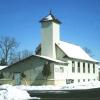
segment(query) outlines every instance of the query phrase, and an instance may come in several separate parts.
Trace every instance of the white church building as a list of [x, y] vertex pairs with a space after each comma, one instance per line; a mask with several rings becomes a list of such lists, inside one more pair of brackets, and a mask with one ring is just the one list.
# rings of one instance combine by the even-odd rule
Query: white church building
[[79, 45], [77, 45], [66, 42], [60, 40], [60, 26], [61, 22], [51, 13], [49, 15], [40, 20], [41, 25], [41, 29], [42, 39], [41, 44], [36, 50], [36, 54], [38, 54], [42, 56], [51, 57], [49, 58], [55, 59], [66, 62], [69, 64], [67, 65], [57, 65], [55, 64], [51, 67], [54, 67], [54, 80], [58, 80], [54, 83], [57, 84], [61, 82], [61, 84], [63, 84], [77, 82], [87, 82], [92, 80], [93, 81], [98, 80], [98, 69], [97, 65], [98, 61], [89, 56]]
[[[50, 12], [48, 15], [40, 20], [41, 26], [41, 41], [40, 45], [36, 48], [35, 53], [36, 51], [36, 55], [33, 55], [27, 58], [9, 66], [8, 67], [8, 68], [3, 71], [14, 73], [14, 77], [20, 81], [18, 81], [20, 84], [21, 77], [20, 79], [20, 74], [23, 73], [26, 75], [26, 81], [30, 84], [34, 83], [35, 80], [36, 82], [36, 77], [39, 75], [42, 76], [42, 72], [44, 64], [48, 61], [49, 62], [50, 60], [51, 75], [48, 77], [47, 82], [48, 80], [47, 84], [61, 85], [64, 84], [77, 83], [84, 82], [95, 81], [99, 79], [98, 68], [98, 61], [89, 56], [79, 45], [76, 45], [71, 43], [65, 42], [60, 40], [60, 26], [61, 22]], [[43, 80], [44, 79], [43, 78], [39, 78], [38, 82], [41, 84], [43, 83], [39, 80]], [[43, 58], [43, 62], [42, 60]], [[38, 75], [36, 75], [37, 73]]]

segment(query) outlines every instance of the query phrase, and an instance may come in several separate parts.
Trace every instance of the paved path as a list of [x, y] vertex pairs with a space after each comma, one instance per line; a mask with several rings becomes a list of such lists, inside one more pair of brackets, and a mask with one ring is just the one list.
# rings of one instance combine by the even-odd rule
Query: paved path
[[29, 92], [32, 97], [37, 96], [35, 97], [40, 97], [41, 99], [39, 100], [100, 100], [100, 88], [98, 89], [84, 90], [76, 90], [72, 91], [74, 90], [70, 91], [29, 91]]

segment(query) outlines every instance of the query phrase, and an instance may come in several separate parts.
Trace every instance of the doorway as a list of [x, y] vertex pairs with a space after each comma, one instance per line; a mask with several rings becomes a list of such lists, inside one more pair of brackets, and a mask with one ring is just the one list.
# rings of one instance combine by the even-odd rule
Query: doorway
[[21, 83], [21, 73], [19, 72], [18, 72], [14, 73], [14, 75], [15, 85], [20, 85]]

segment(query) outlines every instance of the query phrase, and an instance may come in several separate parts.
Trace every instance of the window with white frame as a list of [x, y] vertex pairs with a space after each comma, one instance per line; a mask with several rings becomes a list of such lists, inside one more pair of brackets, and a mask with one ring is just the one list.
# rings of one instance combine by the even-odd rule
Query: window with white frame
[[90, 73], [90, 64], [88, 62], [88, 73]]
[[80, 81], [80, 79], [78, 79], [78, 84]]
[[83, 79], [83, 82], [85, 82], [85, 79]]
[[77, 65], [78, 69], [78, 73], [80, 73], [80, 62], [78, 62], [78, 67]]
[[76, 62], [72, 61], [72, 73], [76, 72], [75, 71], [75, 63]]
[[55, 68], [55, 72], [59, 72], [59, 68]]
[[83, 73], [85, 73], [85, 63], [83, 61]]
[[60, 72], [64, 72], [64, 67], [60, 67]]
[[74, 83], [74, 79], [66, 79], [66, 84], [69, 84]]
[[93, 73], [95, 73], [95, 64], [93, 64]]

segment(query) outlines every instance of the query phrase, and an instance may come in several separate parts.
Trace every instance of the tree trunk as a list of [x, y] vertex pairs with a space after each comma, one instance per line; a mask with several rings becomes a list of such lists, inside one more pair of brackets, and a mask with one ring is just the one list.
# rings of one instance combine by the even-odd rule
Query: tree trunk
[[47, 83], [48, 76], [46, 76], [45, 83], [46, 86], [48, 82]]

